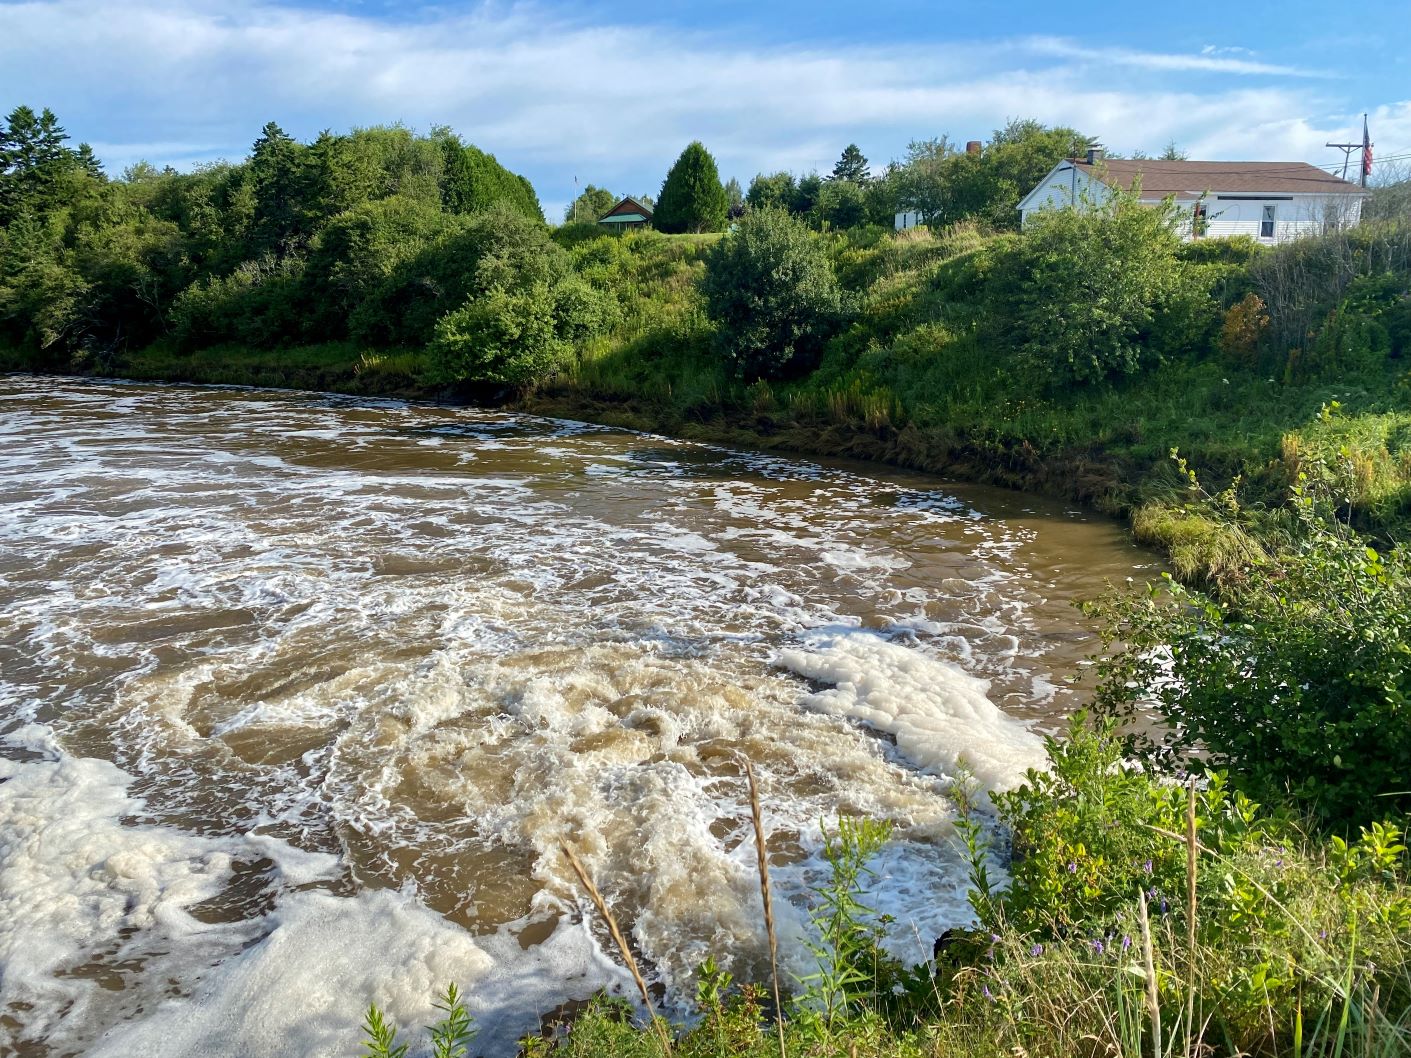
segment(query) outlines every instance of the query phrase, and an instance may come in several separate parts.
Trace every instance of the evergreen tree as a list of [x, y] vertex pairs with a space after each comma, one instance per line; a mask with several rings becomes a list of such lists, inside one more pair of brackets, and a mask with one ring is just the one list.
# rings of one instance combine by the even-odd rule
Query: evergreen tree
[[660, 231], [672, 233], [721, 231], [727, 222], [729, 203], [725, 189], [720, 180], [715, 160], [698, 140], [687, 146], [669, 172], [662, 186], [654, 216], [654, 226]]
[[818, 202], [823, 183], [822, 179], [816, 172], [807, 174], [799, 179], [790, 205], [790, 211], [796, 214], [802, 215], [810, 213]]
[[0, 126], [0, 222], [8, 222], [27, 208], [42, 213], [55, 206], [52, 193], [62, 174], [76, 165], [76, 154], [64, 146], [68, 136], [52, 111], [46, 108], [38, 115], [30, 107], [21, 105], [15, 108]]
[[834, 181], [845, 181], [860, 185], [866, 184], [870, 178], [867, 159], [856, 144], [849, 144], [843, 151], [828, 179]]
[[90, 144], [86, 143], [80, 143], [75, 155], [75, 159], [78, 165], [90, 176], [99, 181], [106, 181], [107, 177], [100, 162], [95, 155]]
[[249, 165], [255, 200], [252, 239], [252, 256], [270, 252], [282, 256], [297, 248], [303, 233], [302, 199], [303, 183], [301, 147], [272, 120], [265, 125], [260, 136], [254, 143]]

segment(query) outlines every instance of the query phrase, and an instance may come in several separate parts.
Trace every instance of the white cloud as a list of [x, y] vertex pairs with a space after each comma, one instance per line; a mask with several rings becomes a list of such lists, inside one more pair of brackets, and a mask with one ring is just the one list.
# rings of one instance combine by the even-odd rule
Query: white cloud
[[1326, 78], [1336, 76], [1326, 71], [1259, 62], [1249, 58], [1238, 58], [1229, 56], [1252, 56], [1253, 52], [1243, 48], [1205, 45], [1198, 54], [1153, 52], [1119, 48], [1090, 48], [1066, 39], [1038, 37], [1029, 39], [1029, 44], [1036, 53], [1083, 61], [1106, 67], [1115, 66], [1158, 72], [1200, 72], [1244, 76], [1271, 76], [1301, 78]]
[[[545, 7], [499, 6], [389, 20], [249, 0], [126, 0], [26, 0], [0, 5], [0, 98], [53, 107], [77, 138], [99, 141], [100, 156], [117, 169], [142, 157], [180, 165], [221, 155], [240, 157], [268, 119], [305, 138], [322, 129], [400, 121], [422, 128], [445, 122], [535, 181], [550, 210], [572, 193], [574, 176], [625, 192], [651, 191], [684, 143], [699, 137], [715, 152], [725, 176], [778, 168], [827, 168], [847, 141], [856, 141], [878, 163], [903, 152], [907, 140], [949, 132], [956, 140], [984, 135], [1013, 115], [1084, 128], [1117, 149], [1156, 149], [1173, 139], [1199, 156], [1331, 159], [1322, 144], [1352, 124], [1317, 73], [1216, 54], [1185, 55], [1095, 48], [1057, 38], [1022, 38], [985, 45], [908, 44], [889, 48], [761, 46], [720, 36], [647, 26], [588, 25], [566, 21]], [[1411, 147], [1410, 104], [1393, 104], [1373, 117], [1380, 151]], [[1124, 71], [1120, 77], [1094, 76], [1094, 69]]]

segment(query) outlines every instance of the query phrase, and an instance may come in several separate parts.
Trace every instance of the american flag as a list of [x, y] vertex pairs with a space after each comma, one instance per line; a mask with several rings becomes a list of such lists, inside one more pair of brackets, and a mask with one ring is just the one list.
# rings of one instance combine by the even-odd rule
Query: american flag
[[1364, 134], [1362, 150], [1362, 172], [1364, 179], [1370, 175], [1372, 171], [1373, 157], [1372, 144], [1370, 140], [1366, 115], [1364, 115]]

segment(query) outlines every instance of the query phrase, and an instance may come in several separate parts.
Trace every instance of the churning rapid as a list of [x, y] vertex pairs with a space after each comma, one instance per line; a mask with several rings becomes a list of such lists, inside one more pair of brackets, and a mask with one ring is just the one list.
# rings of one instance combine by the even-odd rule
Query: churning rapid
[[741, 975], [762, 978], [763, 941], [741, 755], [751, 758], [761, 779], [787, 967], [806, 974], [807, 887], [821, 877], [820, 827], [846, 813], [892, 820], [897, 834], [877, 863], [871, 902], [893, 918], [889, 944], [918, 962], [944, 927], [967, 917], [947, 786], [963, 767], [989, 788], [1010, 783], [1043, 758], [1040, 735], [1069, 709], [1092, 634], [1071, 604], [1139, 571], [1144, 559], [1112, 525], [1004, 493], [939, 487], [933, 479], [797, 461], [528, 416], [279, 392], [161, 387], [0, 376], [0, 1051], [24, 1055], [315, 1056], [352, 1053], [362, 1008], [375, 999], [406, 1025], [427, 1022], [433, 992], [454, 979], [468, 991], [483, 1050], [503, 1052], [556, 1006], [624, 985], [558, 847], [577, 847], [667, 997], [683, 995], [707, 952]]

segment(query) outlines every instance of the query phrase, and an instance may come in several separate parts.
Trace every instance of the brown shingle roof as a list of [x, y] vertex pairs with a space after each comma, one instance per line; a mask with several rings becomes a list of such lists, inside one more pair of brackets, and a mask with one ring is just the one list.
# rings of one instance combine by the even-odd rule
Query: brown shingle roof
[[1363, 188], [1304, 162], [1222, 162], [1107, 159], [1092, 165], [1085, 162], [1076, 163], [1078, 168], [1112, 186], [1129, 188], [1136, 177], [1141, 176], [1141, 197], [1162, 197], [1173, 194], [1180, 198], [1192, 198], [1204, 193], [1261, 194], [1361, 194]]

